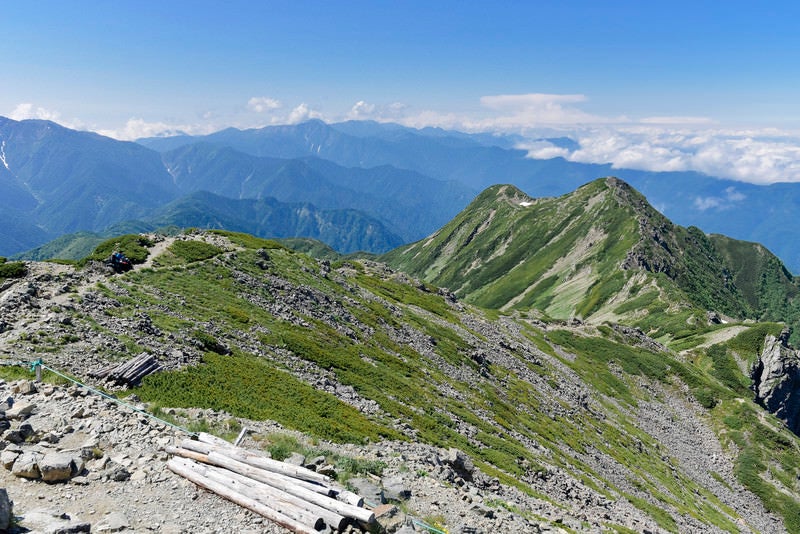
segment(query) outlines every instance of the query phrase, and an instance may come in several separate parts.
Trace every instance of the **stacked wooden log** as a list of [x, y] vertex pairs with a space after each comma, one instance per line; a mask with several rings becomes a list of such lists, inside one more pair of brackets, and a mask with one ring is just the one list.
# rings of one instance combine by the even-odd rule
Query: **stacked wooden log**
[[134, 386], [140, 383], [144, 377], [161, 369], [161, 366], [152, 354], [143, 353], [121, 364], [109, 366], [94, 372], [90, 373], [90, 376], [112, 382], [116, 385], [121, 386]]
[[350, 524], [356, 523], [368, 529], [374, 528], [376, 522], [374, 514], [363, 507], [364, 501], [357, 495], [342, 488], [337, 488], [329, 477], [304, 468], [273, 460], [258, 452], [240, 448], [209, 434], [200, 433], [197, 440], [186, 439], [177, 447], [168, 447], [166, 451], [174, 456], [166, 464], [170, 470], [204, 488], [230, 500], [296, 533], [316, 534], [320, 531], [334, 529], [342, 533]]

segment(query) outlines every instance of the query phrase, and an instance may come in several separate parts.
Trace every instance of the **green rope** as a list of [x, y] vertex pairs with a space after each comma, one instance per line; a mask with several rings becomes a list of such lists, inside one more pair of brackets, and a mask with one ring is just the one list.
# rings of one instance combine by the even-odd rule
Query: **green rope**
[[436, 534], [447, 534], [446, 532], [426, 524], [416, 519], [412, 519], [412, 522], [416, 525], [426, 529], [431, 532], [435, 533]]
[[[416, 525], [421, 527], [435, 534], [448, 534], [444, 531], [440, 530], [421, 521], [416, 519], [412, 518], [412, 522]], [[373, 509], [377, 507], [377, 505], [365, 500], [365, 504], [369, 506], [369, 507]]]
[[[160, 418], [146, 411], [131, 405], [116, 398], [100, 390], [93, 388], [74, 379], [52, 368], [45, 365], [41, 359], [30, 363], [30, 370], [33, 372], [39, 366], [71, 382], [118, 404], [126, 407], [136, 412], [144, 415], [152, 419], [186, 433], [192, 436], [196, 436], [198, 434], [185, 428]], [[24, 362], [19, 362], [26, 366], [28, 364]]]

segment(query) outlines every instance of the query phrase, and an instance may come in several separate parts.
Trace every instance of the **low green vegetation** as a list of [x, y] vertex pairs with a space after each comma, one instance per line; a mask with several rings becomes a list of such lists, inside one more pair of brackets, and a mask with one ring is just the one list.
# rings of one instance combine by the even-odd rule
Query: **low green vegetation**
[[326, 463], [334, 466], [336, 470], [336, 477], [339, 482], [344, 483], [351, 477], [368, 474], [377, 476], [381, 476], [387, 464], [383, 461], [343, 455], [315, 445], [303, 442], [294, 435], [280, 432], [274, 432], [263, 436], [257, 436], [257, 440], [261, 442], [263, 447], [270, 455], [274, 459], [281, 461], [287, 458], [293, 453], [301, 454], [307, 459], [319, 457], [324, 457]]
[[98, 245], [90, 255], [79, 262], [83, 265], [89, 261], [106, 261], [116, 250], [122, 253], [135, 264], [140, 264], [145, 262], [149, 253], [148, 247], [154, 246], [152, 240], [144, 235], [131, 234], [127, 234], [106, 240]]
[[24, 277], [27, 273], [27, 268], [24, 262], [7, 262], [4, 257], [0, 264], [0, 280], [6, 278], [19, 278]]
[[219, 230], [212, 230], [211, 233], [226, 237], [233, 243], [248, 249], [282, 249], [286, 248], [282, 244], [275, 240], [261, 238], [248, 234]]
[[162, 406], [208, 408], [225, 411], [235, 416], [261, 420], [271, 419], [317, 436], [339, 442], [361, 442], [365, 439], [377, 440], [382, 437], [398, 437], [395, 432], [370, 421], [355, 409], [329, 394], [318, 391], [287, 373], [276, 369], [266, 361], [244, 354], [237, 354], [233, 357], [207, 353], [204, 357], [204, 364], [178, 372], [160, 373], [146, 377], [137, 394], [142, 400]]
[[205, 260], [214, 257], [223, 251], [218, 247], [200, 240], [177, 240], [170, 245], [168, 250], [174, 257], [186, 263], [190, 263]]

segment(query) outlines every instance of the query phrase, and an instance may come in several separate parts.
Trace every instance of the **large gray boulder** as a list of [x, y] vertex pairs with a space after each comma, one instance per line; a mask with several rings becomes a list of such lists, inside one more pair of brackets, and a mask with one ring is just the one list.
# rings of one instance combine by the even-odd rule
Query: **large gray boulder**
[[36, 405], [32, 403], [16, 403], [6, 411], [6, 417], [9, 419], [24, 419], [30, 416], [35, 409]]
[[386, 503], [385, 502], [383, 491], [379, 486], [369, 479], [363, 478], [352, 478], [348, 480], [348, 484], [354, 489], [354, 492], [364, 498], [365, 502], [371, 506], [375, 506]]
[[20, 526], [32, 532], [68, 534], [87, 533], [91, 532], [91, 524], [87, 522], [72, 519], [70, 516], [57, 509], [50, 509], [40, 508], [26, 511], [21, 521]]
[[75, 474], [76, 468], [72, 454], [63, 452], [51, 452], [46, 454], [38, 463], [39, 468], [42, 480], [49, 482], [58, 482], [67, 481]]
[[400, 476], [394, 476], [390, 477], [387, 477], [382, 480], [384, 498], [389, 501], [398, 501], [396, 502], [404, 501], [410, 498], [411, 492], [406, 485], [403, 478]]

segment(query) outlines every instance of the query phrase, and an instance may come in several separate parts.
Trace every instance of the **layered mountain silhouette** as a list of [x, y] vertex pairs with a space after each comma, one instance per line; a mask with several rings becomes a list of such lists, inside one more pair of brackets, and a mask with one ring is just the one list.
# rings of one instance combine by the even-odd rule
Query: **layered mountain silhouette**
[[[207, 191], [228, 199], [257, 200], [271, 197], [280, 202], [313, 204], [319, 210], [355, 210], [370, 220], [378, 220], [391, 236], [410, 242], [429, 234], [448, 222], [482, 190], [496, 183], [510, 183], [534, 197], [561, 196], [600, 176], [615, 175], [630, 183], [664, 214], [679, 224], [762, 244], [779, 256], [792, 271], [800, 270], [800, 240], [796, 239], [794, 220], [800, 187], [796, 184], [753, 185], [715, 178], [692, 172], [656, 173], [572, 162], [559, 158], [540, 160], [529, 159], [525, 150], [515, 148], [520, 138], [455, 132], [432, 128], [420, 130], [360, 120], [330, 125], [316, 119], [305, 123], [248, 130], [227, 129], [210, 135], [144, 139], [137, 144], [121, 142], [90, 133], [71, 130], [46, 121], [15, 121], [4, 118], [0, 120], [0, 144], [3, 158], [0, 164], [0, 254], [11, 255], [42, 244], [70, 232], [88, 231], [103, 234], [120, 221], [141, 221], [143, 229], [167, 220], [159, 209], [194, 192]], [[353, 246], [339, 252], [363, 249], [380, 253], [393, 247], [394, 237], [383, 240], [372, 238], [360, 244], [351, 238], [336, 238]], [[273, 230], [268, 236], [286, 235], [293, 224]], [[576, 147], [570, 139], [551, 139], [553, 144]]]

